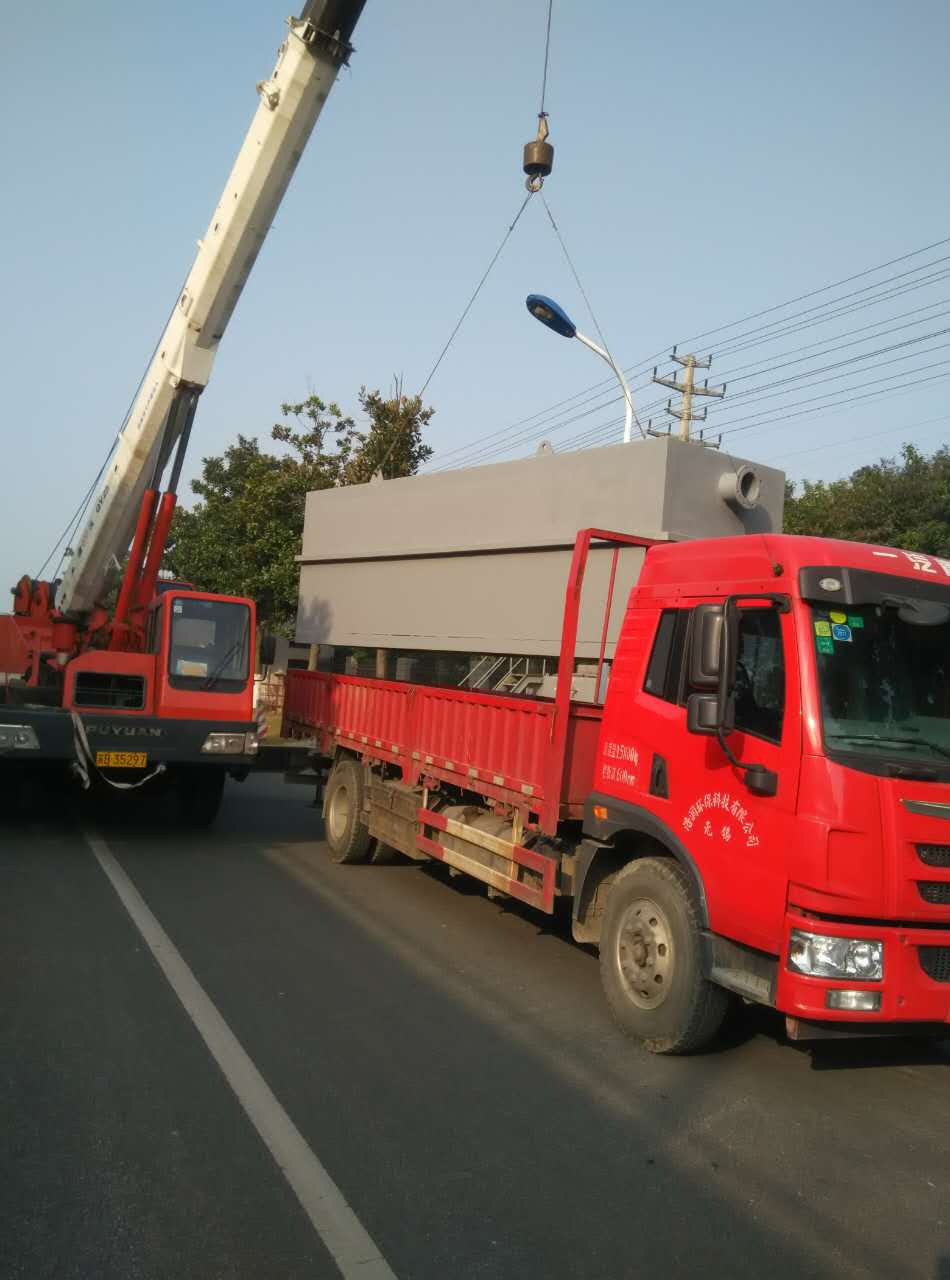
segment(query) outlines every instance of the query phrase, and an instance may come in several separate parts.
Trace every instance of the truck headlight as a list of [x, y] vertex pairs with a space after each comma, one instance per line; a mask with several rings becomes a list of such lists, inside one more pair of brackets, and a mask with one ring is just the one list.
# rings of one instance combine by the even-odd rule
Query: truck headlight
[[35, 731], [30, 725], [8, 724], [0, 724], [0, 750], [28, 750], [39, 749], [39, 742]]
[[789, 968], [805, 975], [840, 979], [851, 978], [868, 981], [883, 980], [884, 946], [883, 941], [863, 938], [857, 939], [818, 934], [792, 929], [788, 957]]
[[203, 753], [218, 754], [243, 754], [246, 749], [245, 740], [247, 736], [243, 733], [211, 733], [207, 737], [201, 749]]

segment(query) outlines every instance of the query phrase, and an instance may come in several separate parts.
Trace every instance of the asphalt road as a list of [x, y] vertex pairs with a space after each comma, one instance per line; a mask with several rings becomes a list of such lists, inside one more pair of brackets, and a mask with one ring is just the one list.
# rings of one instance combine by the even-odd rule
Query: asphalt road
[[271, 778], [229, 785], [220, 822], [211, 833], [185, 837], [159, 805], [96, 819], [52, 796], [36, 818], [0, 829], [0, 1277], [25, 1278], [334, 1277], [338, 1267], [93, 853], [83, 827], [95, 829], [399, 1280], [457, 1277], [915, 1277], [950, 1280], [950, 1048], [899, 1042], [808, 1051], [783, 1043], [779, 1019], [756, 1012], [739, 1020], [717, 1052], [693, 1059], [654, 1059], [623, 1039], [605, 1013], [594, 955], [570, 943], [567, 930], [416, 865], [338, 868], [327, 861], [308, 793]]

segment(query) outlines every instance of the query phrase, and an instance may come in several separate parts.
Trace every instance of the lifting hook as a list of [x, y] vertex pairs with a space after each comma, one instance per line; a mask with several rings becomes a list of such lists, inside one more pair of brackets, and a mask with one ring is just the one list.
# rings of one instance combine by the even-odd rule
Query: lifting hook
[[553, 145], [546, 141], [549, 133], [547, 113], [542, 111], [538, 117], [539, 122], [537, 138], [525, 144], [523, 154], [523, 170], [527, 176], [525, 186], [530, 193], [537, 193], [541, 189], [544, 180], [551, 172], [553, 167], [554, 151]]

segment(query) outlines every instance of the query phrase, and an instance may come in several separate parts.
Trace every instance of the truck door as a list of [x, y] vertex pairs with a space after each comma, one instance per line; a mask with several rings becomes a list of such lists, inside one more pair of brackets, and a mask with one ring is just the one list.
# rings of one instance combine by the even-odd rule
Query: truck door
[[617, 656], [604, 715], [595, 787], [599, 796], [617, 798], [631, 814], [632, 824], [645, 809], [687, 852], [702, 880], [713, 930], [773, 953], [779, 947], [787, 893], [787, 867], [800, 772], [801, 728], [798, 666], [792, 615], [753, 605], [740, 610], [735, 731], [727, 741], [740, 762], [762, 764], [779, 776], [775, 796], [754, 795], [741, 772], [732, 766], [715, 738], [687, 732], [688, 662], [696, 610], [678, 601], [674, 607], [631, 608]]
[[776, 795], [759, 795], [747, 785], [744, 773], [730, 763], [716, 738], [685, 733], [684, 753], [692, 767], [678, 816], [680, 834], [703, 871], [713, 930], [773, 953], [779, 945], [786, 902], [790, 845], [793, 839], [800, 767], [801, 737], [798, 673], [792, 615], [769, 607], [751, 606], [740, 609], [735, 698], [735, 730], [727, 741], [738, 761], [763, 765], [778, 777]]

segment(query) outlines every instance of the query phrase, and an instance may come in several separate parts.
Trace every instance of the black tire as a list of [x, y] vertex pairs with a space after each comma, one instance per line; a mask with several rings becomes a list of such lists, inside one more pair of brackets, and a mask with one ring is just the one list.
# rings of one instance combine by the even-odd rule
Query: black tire
[[702, 922], [685, 873], [672, 859], [644, 858], [628, 864], [612, 882], [605, 908], [600, 943], [600, 967], [603, 986], [614, 1017], [623, 1030], [655, 1054], [686, 1054], [703, 1048], [717, 1035], [730, 1004], [730, 994], [704, 978], [701, 945]]
[[222, 769], [197, 771], [182, 778], [179, 784], [180, 819], [187, 826], [195, 828], [207, 827], [213, 824], [221, 807], [226, 774]]
[[392, 846], [374, 838], [368, 860], [373, 865], [390, 865], [402, 859], [403, 855]]
[[342, 864], [364, 863], [369, 860], [376, 843], [364, 821], [363, 808], [365, 784], [363, 767], [355, 760], [346, 759], [337, 763], [332, 771], [326, 788], [324, 804], [325, 824], [325, 837], [332, 861]]

